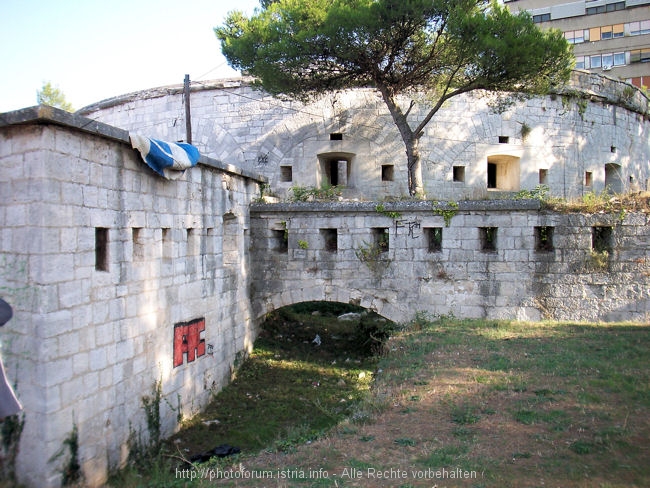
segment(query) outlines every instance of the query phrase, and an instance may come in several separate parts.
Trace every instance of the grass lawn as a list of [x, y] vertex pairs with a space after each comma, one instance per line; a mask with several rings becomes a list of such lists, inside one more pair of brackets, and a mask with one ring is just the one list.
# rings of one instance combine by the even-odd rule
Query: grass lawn
[[[165, 483], [152, 482], [139, 486], [398, 487], [650, 487], [650, 326], [623, 324], [603, 325], [436, 319], [420, 314], [386, 342], [378, 359], [357, 357], [340, 342], [331, 354], [318, 358], [311, 340], [294, 341], [314, 359], [295, 356], [279, 323], [263, 338], [259, 352], [253, 354], [251, 377], [243, 367], [240, 387], [253, 414], [229, 429], [200, 426], [197, 435], [224, 430], [210, 438], [213, 443], [229, 442], [244, 447], [242, 455], [212, 460], [168, 477]], [[323, 316], [311, 327], [308, 311], [283, 320], [292, 330], [301, 323], [309, 337], [318, 329], [322, 338], [331, 338]], [[249, 441], [239, 433], [245, 426], [260, 434]], [[261, 404], [273, 389], [284, 391], [270, 404]], [[228, 422], [226, 410], [218, 408], [207, 414]], [[264, 387], [251, 388], [255, 377], [265, 377], [269, 380]], [[302, 404], [307, 406], [287, 415], [282, 413]], [[122, 478], [121, 486], [137, 486]], [[190, 475], [207, 478], [190, 482]], [[234, 412], [244, 412], [244, 402]], [[297, 389], [284, 389], [291, 382]], [[274, 376], [281, 370], [289, 376]]]

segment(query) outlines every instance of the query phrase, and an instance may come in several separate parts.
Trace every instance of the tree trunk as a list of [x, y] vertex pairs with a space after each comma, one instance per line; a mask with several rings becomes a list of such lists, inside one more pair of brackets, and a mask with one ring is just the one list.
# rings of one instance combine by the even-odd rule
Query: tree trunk
[[424, 191], [422, 175], [421, 158], [419, 148], [419, 138], [413, 137], [408, 141], [404, 141], [406, 145], [409, 194], [412, 196], [424, 196]]
[[415, 133], [408, 123], [408, 115], [414, 104], [412, 101], [410, 108], [405, 112], [400, 108], [391, 90], [385, 86], [378, 86], [379, 90], [399, 131], [406, 148], [408, 181], [409, 195], [414, 196], [424, 194], [422, 175], [421, 161], [419, 149], [419, 141], [423, 132]]

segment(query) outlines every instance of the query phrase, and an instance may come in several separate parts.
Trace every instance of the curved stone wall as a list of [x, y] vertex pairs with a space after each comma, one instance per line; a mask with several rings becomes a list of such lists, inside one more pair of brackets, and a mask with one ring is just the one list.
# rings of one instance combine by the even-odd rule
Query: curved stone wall
[[[596, 74], [574, 72], [572, 83], [558, 94], [515, 101], [512, 105], [499, 108], [492, 96], [482, 92], [454, 98], [436, 115], [427, 127], [421, 143], [425, 188], [429, 197], [450, 200], [490, 198], [508, 192], [534, 188], [541, 183], [548, 185], [554, 195], [573, 198], [592, 191], [601, 192], [606, 186], [615, 191], [646, 189], [649, 176], [650, 146], [650, 126], [647, 97], [633, 86]], [[293, 186], [320, 186], [326, 182], [346, 186], [345, 197], [375, 199], [408, 194], [404, 144], [377, 91], [360, 89], [328, 94], [308, 105], [277, 99], [253, 88], [248, 79], [195, 84], [191, 95], [193, 142], [206, 155], [264, 175], [269, 179], [272, 190], [281, 197]], [[184, 109], [182, 86], [141, 92], [98, 103], [80, 111], [86, 116], [126, 129], [169, 140], [185, 139]], [[423, 96], [414, 117], [423, 117], [429, 107]], [[337, 161], [344, 161], [341, 172], [337, 173]]]

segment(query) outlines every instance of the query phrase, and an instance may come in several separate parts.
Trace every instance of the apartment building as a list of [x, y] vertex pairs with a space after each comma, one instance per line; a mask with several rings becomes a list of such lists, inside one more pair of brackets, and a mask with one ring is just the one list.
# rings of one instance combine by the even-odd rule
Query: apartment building
[[576, 58], [576, 68], [597, 72], [603, 72], [609, 76], [629, 82], [638, 87], [650, 87], [650, 0], [581, 0], [577, 1], [557, 0], [503, 0], [512, 12], [528, 11], [541, 28], [554, 28], [562, 30], [567, 40], [573, 45]]

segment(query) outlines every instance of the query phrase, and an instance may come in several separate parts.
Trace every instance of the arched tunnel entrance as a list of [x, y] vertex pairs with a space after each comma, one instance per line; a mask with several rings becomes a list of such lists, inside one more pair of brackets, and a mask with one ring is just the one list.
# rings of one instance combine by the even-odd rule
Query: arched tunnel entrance
[[177, 434], [169, 441], [171, 446], [183, 446], [190, 461], [210, 457], [216, 446], [228, 446], [243, 453], [255, 453], [263, 449], [290, 450], [294, 446], [319, 437], [344, 420], [359, 422], [371, 419], [372, 413], [363, 401], [368, 397], [378, 365], [378, 352], [394, 327], [392, 322], [359, 306], [335, 302], [301, 302], [271, 311], [261, 326], [252, 351], [248, 357], [242, 357], [232, 375], [232, 382], [220, 391], [200, 415], [201, 419]]
[[371, 356], [379, 352], [395, 327], [394, 323], [372, 311], [356, 305], [337, 302], [321, 301], [309, 301], [286, 306], [269, 313], [262, 324], [259, 339], [275, 334], [275, 338], [303, 344], [305, 350], [314, 353], [320, 352], [335, 359], [336, 356]]

